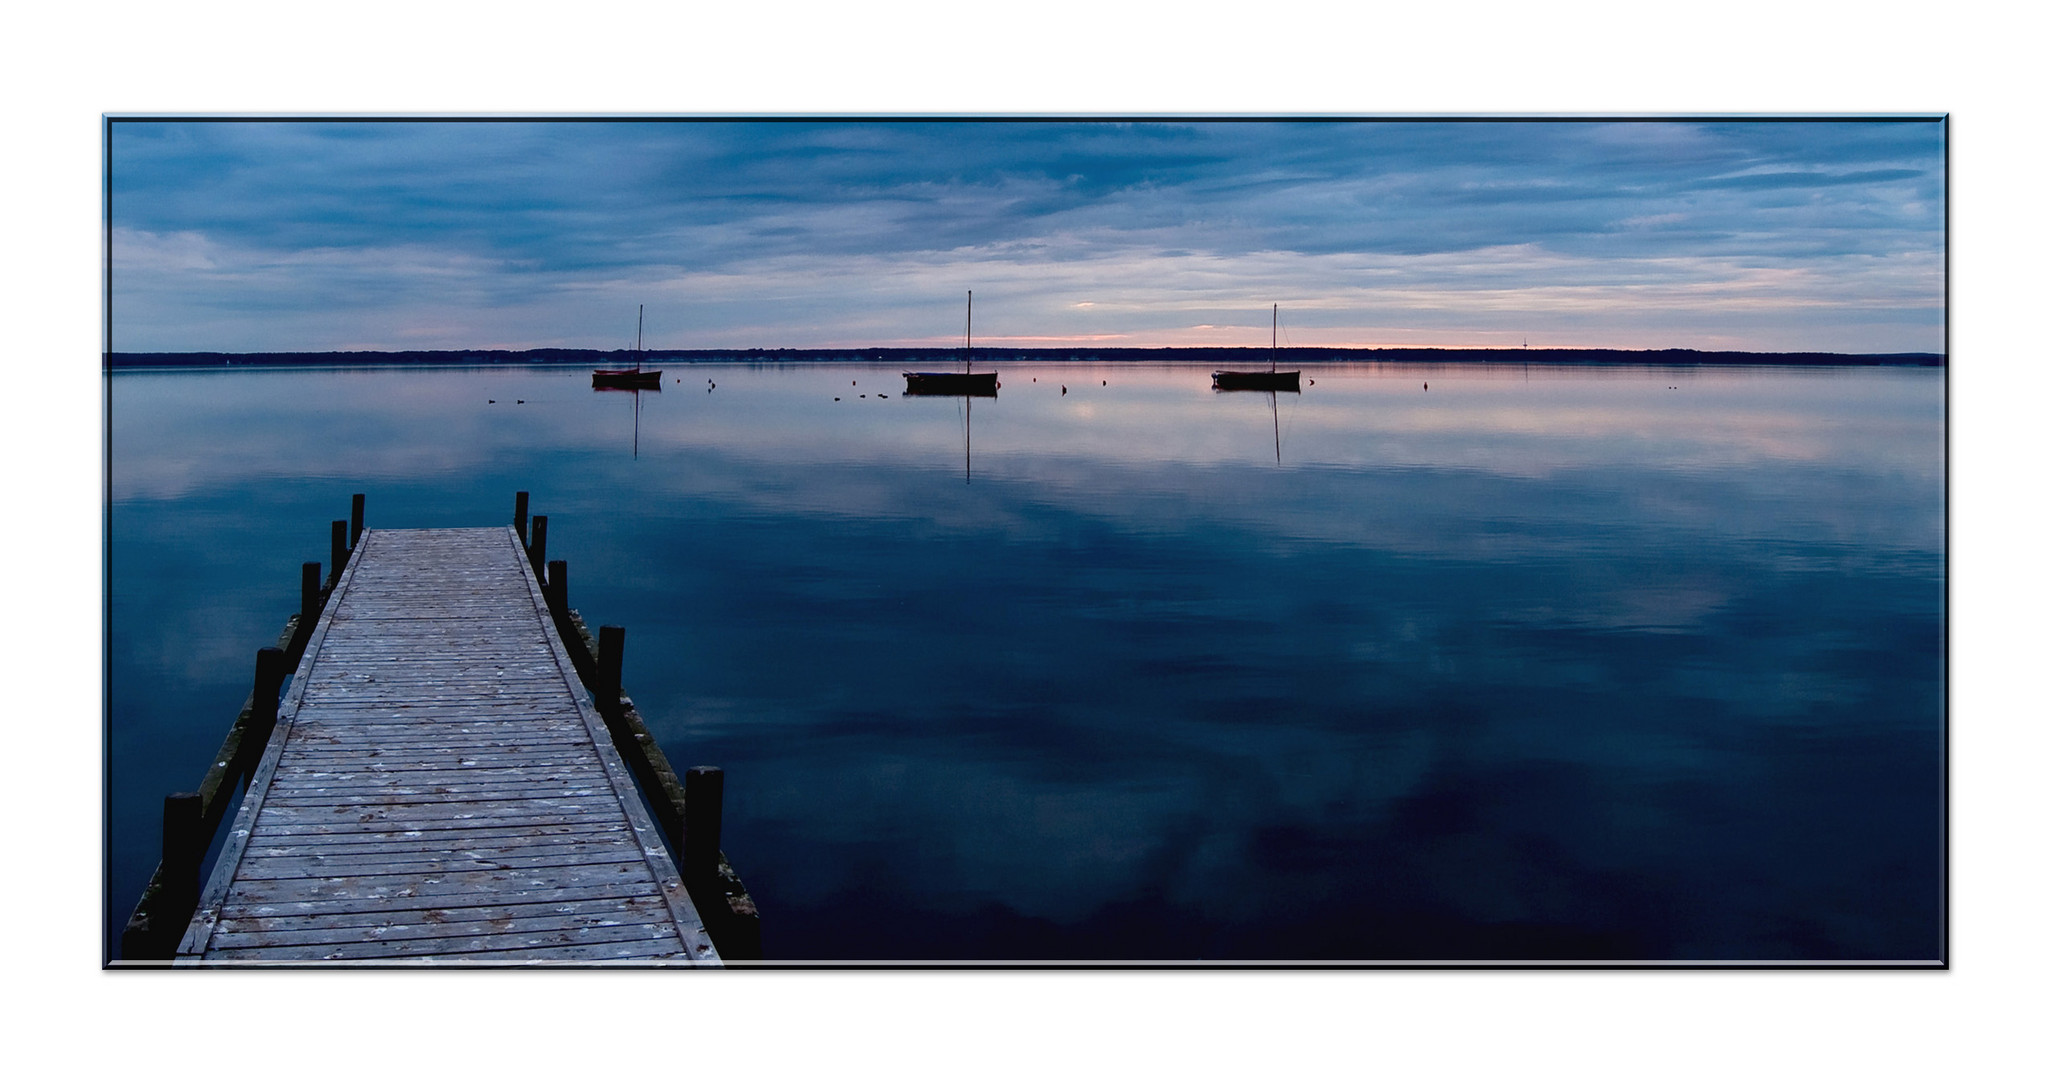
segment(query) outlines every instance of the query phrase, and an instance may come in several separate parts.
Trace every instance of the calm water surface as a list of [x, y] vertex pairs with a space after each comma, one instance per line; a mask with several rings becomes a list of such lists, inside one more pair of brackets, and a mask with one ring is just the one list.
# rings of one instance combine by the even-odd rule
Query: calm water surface
[[1929, 369], [1782, 370], [1365, 366], [1315, 368], [1302, 394], [1213, 393], [1204, 367], [1004, 364], [997, 399], [905, 398], [896, 366], [674, 365], [660, 394], [594, 393], [584, 368], [123, 372], [112, 377], [108, 934], [114, 938], [155, 862], [162, 794], [196, 784], [246, 692], [253, 657], [296, 607], [300, 562], [327, 559], [329, 524], [363, 491], [371, 528], [499, 525], [527, 489], [587, 621], [628, 627], [624, 680], [674, 764], [727, 768], [726, 847], [760, 904], [768, 955], [793, 960], [1923, 960], [1941, 955], [1943, 908], [1943, 373]]

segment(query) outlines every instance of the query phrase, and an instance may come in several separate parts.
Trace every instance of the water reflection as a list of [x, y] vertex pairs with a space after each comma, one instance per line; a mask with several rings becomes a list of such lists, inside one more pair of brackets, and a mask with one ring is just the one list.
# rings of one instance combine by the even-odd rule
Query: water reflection
[[[1261, 392], [1268, 398], [1272, 423], [1274, 455], [1278, 464], [1282, 465], [1281, 448], [1281, 435], [1279, 431], [1277, 405], [1277, 390], [1258, 390], [1254, 387], [1242, 386], [1223, 386], [1219, 384], [1216, 372], [1215, 391], [1224, 393], [1231, 392]], [[1296, 383], [1297, 372], [1292, 372], [1294, 386], [1287, 392], [1299, 393]]]
[[[641, 396], [645, 389], [653, 393], [660, 393], [662, 388], [660, 383], [646, 387], [635, 385], [600, 385], [596, 374], [593, 390], [596, 393], [627, 393], [633, 397], [633, 425], [631, 435], [631, 458], [639, 458], [639, 437], [641, 413]], [[651, 374], [660, 376], [660, 371]]]
[[249, 658], [294, 604], [299, 561], [325, 556], [328, 524], [353, 491], [369, 491], [372, 526], [472, 525], [504, 520], [511, 491], [531, 490], [588, 615], [630, 627], [625, 678], [674, 762], [728, 767], [728, 846], [764, 907], [766, 948], [786, 958], [1401, 958], [1908, 959], [1937, 950], [1942, 602], [1940, 375], [1934, 371], [1742, 371], [1321, 368], [1311, 391], [1274, 414], [1271, 462], [1250, 433], [1278, 399], [1211, 392], [1198, 368], [1008, 368], [1004, 397], [963, 399], [961, 431], [936, 399], [904, 396], [899, 369], [855, 364], [710, 368], [718, 392], [651, 397], [652, 458], [618, 458], [619, 399], [590, 393], [581, 370], [124, 374], [112, 379], [112, 737], [115, 922], [148, 872], [161, 794], [193, 783], [245, 692]]
[[910, 382], [904, 396], [913, 397], [933, 397], [948, 396], [957, 398], [960, 402], [960, 409], [964, 438], [964, 477], [966, 485], [971, 481], [971, 425], [972, 399], [977, 397], [996, 398], [997, 392], [996, 385], [987, 392], [975, 389], [959, 394], [947, 394], [931, 385]]

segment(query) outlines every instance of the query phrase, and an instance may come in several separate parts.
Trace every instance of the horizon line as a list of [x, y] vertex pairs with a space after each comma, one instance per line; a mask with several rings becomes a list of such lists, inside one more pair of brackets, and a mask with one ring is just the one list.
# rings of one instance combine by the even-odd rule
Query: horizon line
[[[1912, 356], [1946, 357], [1946, 350], [1845, 351], [1828, 349], [1749, 349], [1688, 346], [1482, 345], [1281, 345], [1274, 348], [1256, 345], [1094, 345], [1084, 347], [1055, 345], [1027, 346], [853, 345], [643, 348], [642, 354], [678, 355], [682, 354], [729, 355], [772, 352], [791, 353], [928, 353], [939, 352], [966, 353], [1207, 352], [1241, 351], [1259, 353], [1442, 352], [1465, 353], [1534, 353], [1557, 352], [1602, 353], [1682, 352], [1723, 355]], [[435, 348], [341, 348], [238, 350], [220, 349], [186, 349], [102, 350], [102, 358], [125, 356], [281, 356], [488, 353], [506, 354], [549, 353], [634, 354], [637, 349], [558, 345], [519, 346], [491, 345]]]

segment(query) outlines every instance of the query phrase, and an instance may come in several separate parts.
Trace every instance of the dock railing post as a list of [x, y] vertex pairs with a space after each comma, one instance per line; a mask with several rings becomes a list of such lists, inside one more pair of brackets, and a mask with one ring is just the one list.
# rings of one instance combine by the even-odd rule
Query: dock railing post
[[535, 515], [532, 520], [532, 538], [529, 545], [531, 567], [539, 581], [544, 577], [546, 566], [546, 540], [548, 519], [546, 515]]
[[288, 658], [284, 651], [275, 647], [265, 647], [257, 651], [254, 676], [248, 715], [236, 753], [236, 771], [245, 782], [252, 779], [276, 724], [280, 691], [288, 672]]
[[344, 520], [334, 520], [331, 525], [331, 561], [332, 567], [329, 580], [331, 585], [338, 582], [348, 555], [348, 545], [347, 538], [348, 522]]
[[302, 563], [301, 590], [301, 626], [298, 636], [304, 638], [311, 630], [318, 618], [322, 607], [321, 562], [314, 561]]
[[548, 562], [547, 581], [543, 583], [544, 596], [553, 616], [560, 617], [568, 610], [567, 591], [567, 563], [561, 559]]
[[201, 835], [202, 797], [198, 792], [177, 792], [166, 796], [164, 800], [162, 878], [167, 904], [163, 912], [166, 927], [183, 927], [197, 907], [200, 863], [205, 854], [206, 838]]
[[594, 688], [595, 704], [604, 715], [611, 718], [618, 714], [621, 688], [622, 661], [625, 633], [624, 628], [616, 626], [601, 626], [598, 638], [598, 655], [596, 659], [596, 684]]
[[724, 775], [722, 768], [711, 766], [699, 766], [688, 769], [685, 779], [685, 814], [681, 858], [686, 865], [681, 869], [689, 877], [709, 875], [717, 870], [719, 861]]
[[528, 542], [529, 492], [525, 491], [518, 491], [515, 495], [515, 502], [513, 524], [524, 545]]
[[251, 707], [250, 734], [245, 746], [253, 763], [261, 756], [277, 720], [280, 693], [287, 675], [287, 658], [284, 651], [275, 647], [265, 647], [258, 650], [257, 655]]
[[363, 529], [365, 501], [365, 494], [358, 493], [352, 495], [352, 506], [350, 530], [350, 545], [353, 550], [357, 545], [358, 539]]

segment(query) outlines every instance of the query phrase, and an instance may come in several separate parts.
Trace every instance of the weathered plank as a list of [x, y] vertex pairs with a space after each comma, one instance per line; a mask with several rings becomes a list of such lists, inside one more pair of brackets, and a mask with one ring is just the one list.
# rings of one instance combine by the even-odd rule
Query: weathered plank
[[422, 956], [389, 955], [369, 957], [348, 956], [316, 949], [242, 950], [223, 959], [239, 966], [329, 967], [334, 966], [493, 966], [655, 966], [686, 962], [684, 958], [673, 952], [661, 941], [631, 941], [602, 944], [571, 945], [553, 944], [527, 949], [509, 948], [466, 955], [456, 952]]
[[517, 536], [502, 530], [365, 530], [308, 644], [228, 842], [180, 948], [180, 962], [201, 964], [458, 963], [466, 964], [643, 963], [717, 964], [720, 960], [599, 716], [585, 696]]
[[404, 780], [414, 783], [443, 774], [473, 782], [497, 778], [499, 774], [518, 775], [521, 770], [550, 768], [565, 774], [589, 771], [603, 775], [603, 770], [590, 761], [582, 759], [573, 746], [565, 745], [551, 751], [496, 751], [452, 753], [423, 750], [388, 756], [366, 751], [351, 752], [331, 750], [325, 753], [282, 756], [280, 773], [309, 780], [328, 779], [340, 781]]
[[475, 835], [488, 830], [537, 830], [561, 828], [577, 831], [628, 826], [603, 816], [553, 813], [538, 813], [456, 818], [433, 823], [333, 820], [326, 817], [316, 820], [297, 821], [275, 818], [261, 819], [266, 836], [279, 838], [369, 836], [446, 836]]
[[221, 960], [314, 960], [359, 959], [431, 955], [441, 956], [487, 953], [513, 949], [530, 950], [605, 943], [636, 942], [651, 950], [633, 955], [665, 956], [680, 955], [682, 951], [674, 925], [629, 924], [613, 926], [580, 927], [528, 933], [498, 934], [452, 934], [396, 941], [376, 940], [268, 947], [224, 948], [216, 950]]
[[300, 930], [246, 923], [224, 924], [216, 931], [215, 948], [224, 949], [330, 945], [370, 942], [415, 942], [424, 940], [509, 934], [533, 935], [613, 927], [659, 928], [670, 917], [664, 910], [644, 906], [638, 909], [613, 909], [567, 913], [542, 912], [527, 916], [501, 915], [455, 922], [437, 920], [352, 927], [323, 924]]
[[481, 745], [510, 745], [534, 739], [557, 742], [579, 741], [580, 726], [515, 713], [497, 721], [447, 720], [424, 714], [412, 723], [394, 721], [403, 718], [383, 717], [376, 723], [338, 723], [331, 717], [328, 721], [309, 724], [301, 739], [308, 749], [350, 746], [357, 743], [373, 748], [400, 745], [464, 745], [463, 739]]
[[[223, 909], [224, 922], [233, 918], [269, 918], [283, 916], [304, 916], [335, 920], [340, 925], [370, 919], [399, 919], [421, 911], [441, 913], [437, 918], [448, 919], [453, 912], [483, 912], [507, 905], [487, 903], [445, 904], [446, 896], [431, 895], [419, 897], [323, 898], [307, 900], [269, 900], [232, 904]], [[519, 901], [523, 904], [560, 904], [626, 902], [662, 903], [629, 883], [591, 883], [525, 891]]]
[[427, 836], [398, 833], [376, 834], [369, 838], [299, 837], [278, 838], [261, 847], [252, 845], [245, 856], [249, 858], [367, 855], [396, 859], [411, 853], [427, 853], [442, 856], [456, 854], [484, 858], [536, 853], [558, 845], [589, 845], [601, 835], [616, 839], [630, 836], [626, 829], [599, 829], [573, 830], [558, 828], [547, 831], [520, 829], [498, 829], [495, 834], [453, 840], [445, 834]]
[[260, 878], [238, 881], [237, 902], [269, 904], [329, 900], [365, 900], [383, 898], [435, 898], [440, 905], [502, 903], [524, 898], [528, 891], [600, 886], [636, 886], [639, 894], [647, 894], [646, 878], [633, 863], [619, 862], [607, 864], [388, 874], [347, 874], [318, 878]]
[[325, 931], [332, 928], [355, 927], [394, 929], [421, 926], [433, 927], [455, 923], [551, 917], [652, 921], [668, 917], [664, 904], [650, 897], [618, 896], [585, 899], [462, 907], [431, 907], [328, 914], [279, 914], [241, 907], [225, 913], [216, 933]]
[[401, 786], [473, 785], [509, 783], [532, 784], [549, 781], [580, 783], [605, 782], [605, 772], [591, 763], [561, 760], [561, 751], [556, 762], [522, 762], [516, 754], [498, 755], [499, 765], [478, 764], [475, 758], [451, 758], [441, 762], [421, 761], [391, 763], [360, 757], [344, 757], [322, 764], [300, 756], [279, 771], [279, 779], [302, 787], [361, 787], [369, 789], [385, 789]]
[[639, 862], [643, 856], [639, 846], [617, 844], [609, 848], [590, 842], [562, 845], [563, 850], [531, 854], [494, 857], [467, 857], [470, 853], [418, 853], [413, 855], [389, 853], [345, 856], [262, 857], [246, 856], [239, 873], [242, 880], [279, 880], [376, 874], [421, 876], [496, 870], [535, 870], [545, 868], [584, 867]]

